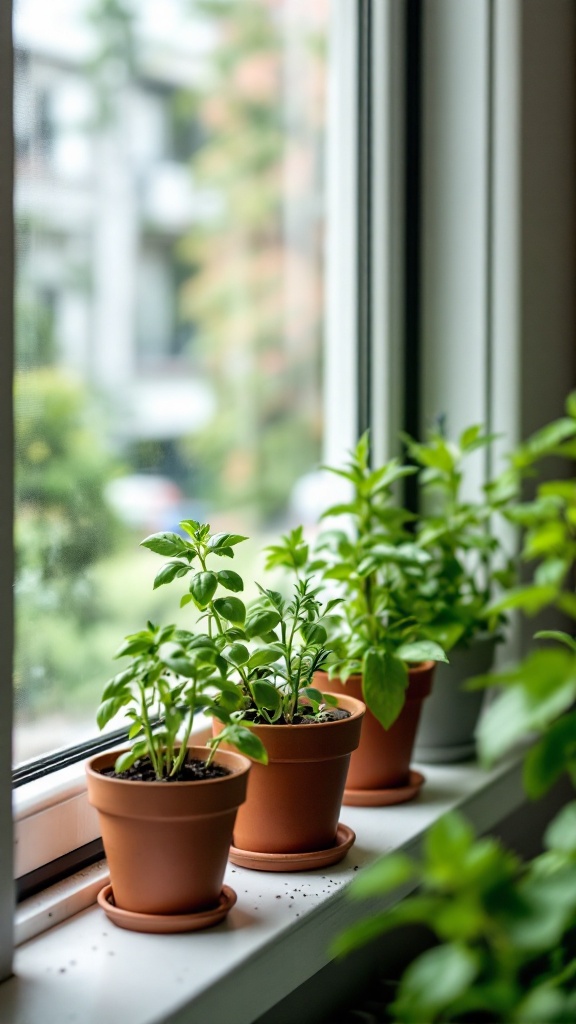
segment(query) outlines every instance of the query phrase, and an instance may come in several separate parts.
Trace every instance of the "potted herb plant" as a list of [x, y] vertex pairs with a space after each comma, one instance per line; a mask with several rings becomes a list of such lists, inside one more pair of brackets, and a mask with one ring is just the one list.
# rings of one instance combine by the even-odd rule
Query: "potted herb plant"
[[431, 557], [416, 606], [426, 636], [440, 643], [449, 654], [449, 664], [438, 665], [433, 692], [423, 708], [416, 739], [415, 760], [427, 763], [456, 762], [474, 756], [476, 751], [475, 733], [483, 702], [483, 693], [464, 689], [464, 683], [472, 676], [487, 672], [492, 667], [496, 645], [502, 637], [503, 614], [488, 621], [486, 610], [494, 594], [494, 584], [510, 585], [514, 575], [513, 563], [489, 527], [497, 504], [489, 497], [493, 491], [491, 483], [484, 488], [482, 497], [472, 502], [464, 496], [466, 466], [475, 453], [486, 449], [494, 441], [494, 435], [485, 434], [480, 426], [471, 426], [462, 432], [457, 441], [449, 441], [440, 429], [432, 430], [424, 443], [405, 437], [409, 454], [419, 467], [420, 511], [416, 527], [418, 541]]
[[[209, 536], [205, 528], [189, 521], [181, 524], [189, 536], [172, 540], [175, 549], [167, 553], [164, 535], [155, 535], [142, 543], [153, 551], [176, 556], [157, 574], [155, 586], [188, 576], [188, 589], [180, 604], [193, 602], [203, 617], [208, 634], [218, 651], [217, 663], [226, 666], [225, 680], [211, 706], [217, 740], [227, 747], [235, 726], [249, 728], [252, 739], [258, 739], [267, 752], [267, 764], [253, 764], [246, 802], [237, 815], [230, 858], [239, 865], [267, 870], [293, 870], [329, 864], [341, 859], [354, 840], [354, 832], [337, 822], [351, 752], [358, 744], [364, 704], [348, 696], [338, 701], [313, 687], [313, 675], [326, 658], [323, 613], [311, 581], [298, 573], [289, 599], [276, 591], [259, 587], [260, 597], [248, 606], [238, 597], [217, 597], [219, 584], [239, 592], [243, 587], [240, 577], [225, 570], [215, 573], [206, 563], [210, 556], [228, 556], [243, 537], [227, 534]], [[300, 531], [295, 531], [276, 548], [303, 567], [309, 554]], [[314, 814], [310, 813], [308, 793], [314, 791]]]
[[334, 587], [337, 602], [326, 617], [329, 655], [322, 674], [317, 673], [317, 685], [324, 690], [361, 696], [368, 707], [361, 742], [352, 758], [344, 803], [378, 805], [405, 801], [416, 795], [424, 777], [410, 768], [414, 741], [423, 700], [430, 694], [435, 662], [447, 660], [443, 648], [423, 630], [420, 606], [427, 601], [420, 597], [431, 557], [410, 529], [414, 516], [394, 502], [393, 485], [416, 470], [393, 459], [373, 471], [369, 465], [369, 437], [364, 434], [344, 468], [328, 468], [348, 481], [351, 493], [349, 501], [328, 508], [323, 516], [345, 520], [345, 528], [321, 532], [310, 569], [321, 573], [325, 587]]
[[[87, 765], [88, 796], [99, 814], [105, 851], [110, 867], [111, 884], [100, 895], [100, 903], [118, 925], [142, 931], [178, 931], [205, 927], [221, 919], [235, 902], [235, 893], [222, 883], [237, 810], [244, 800], [251, 761], [266, 762], [266, 753], [257, 737], [231, 715], [241, 702], [236, 686], [229, 680], [230, 664], [223, 656], [225, 642], [205, 632], [179, 629], [172, 625], [160, 627], [148, 622], [146, 629], [127, 637], [116, 656], [129, 658], [129, 664], [106, 684], [96, 718], [101, 729], [122, 712], [129, 722], [130, 748], [95, 756]], [[222, 719], [223, 731], [207, 748], [190, 746], [190, 735], [195, 714], [213, 709]], [[205, 550], [229, 556], [236, 538], [210, 535], [209, 528], [187, 523], [189, 531], [201, 535]], [[176, 534], [162, 534], [153, 539], [154, 548], [170, 555], [183, 552], [186, 543]], [[201, 606], [210, 586], [205, 572], [194, 578], [194, 591]], [[240, 577], [224, 570], [215, 581], [223, 587], [238, 590]], [[251, 757], [218, 749], [224, 741]], [[173, 566], [160, 575], [160, 583], [179, 570]]]

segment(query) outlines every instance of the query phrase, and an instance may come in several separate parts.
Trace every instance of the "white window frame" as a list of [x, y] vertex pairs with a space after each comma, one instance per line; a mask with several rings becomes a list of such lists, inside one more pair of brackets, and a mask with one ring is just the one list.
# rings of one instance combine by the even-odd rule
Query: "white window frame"
[[[575, 149], [575, 92], [568, 85], [574, 64], [574, 6], [563, 0], [423, 0], [422, 70], [424, 135], [420, 328], [416, 354], [425, 391], [421, 428], [432, 414], [449, 409], [454, 431], [477, 417], [496, 430], [506, 427], [507, 443], [561, 412], [563, 397], [573, 382], [574, 301], [571, 293], [574, 258], [567, 223], [574, 223], [574, 192], [570, 172]], [[369, 383], [375, 458], [385, 458], [404, 416], [404, 142], [401, 116], [404, 87], [404, 29], [409, 0], [332, 0], [347, 29], [333, 46], [337, 70], [330, 101], [341, 132], [338, 171], [330, 186], [331, 233], [328, 252], [329, 296], [327, 382], [340, 399], [327, 413], [328, 459], [336, 462], [354, 438], [350, 423], [362, 423], [362, 411], [351, 398], [359, 323], [370, 324], [364, 343], [372, 370]], [[2, 481], [11, 480], [10, 386], [12, 362], [12, 244], [11, 55], [10, 4], [0, 6], [0, 256], [4, 270], [0, 278], [0, 426], [4, 443], [0, 451]], [[84, 802], [81, 767], [61, 787], [55, 778], [39, 799], [29, 789], [17, 798], [17, 837], [23, 845], [22, 863], [30, 870], [31, 827], [41, 829], [33, 843], [52, 855], [72, 842], [80, 845], [94, 835], [94, 820]], [[11, 697], [7, 684], [0, 690], [0, 933], [0, 971], [9, 974], [11, 953], [12, 863], [9, 792]], [[448, 369], [460, 360], [469, 322], [482, 323], [473, 346], [478, 366], [464, 402]], [[3, 553], [11, 550], [12, 493], [4, 483], [0, 491], [0, 543]], [[3, 680], [11, 678], [12, 612], [0, 616], [0, 653]], [[357, 105], [363, 24], [372, 27], [362, 108]], [[12, 608], [12, 558], [0, 560], [0, 600], [3, 608]], [[362, 234], [358, 220], [358, 202], [369, 203], [370, 253], [361, 255]], [[461, 224], [472, 216], [465, 193], [458, 189], [470, 172], [476, 213], [462, 245]], [[370, 276], [368, 316], [360, 317], [359, 263]], [[369, 129], [373, 162], [364, 178], [357, 147]], [[540, 275], [535, 233], [545, 247], [549, 275]], [[481, 123], [484, 145], [461, 129], [469, 123]], [[331, 361], [335, 348], [330, 339], [338, 338], [338, 363]], [[545, 159], [539, 139], [545, 129], [547, 145]], [[459, 86], [447, 104], [449, 82]], [[542, 60], [551, 74], [540, 75]], [[548, 370], [543, 392], [542, 366]], [[553, 332], [549, 327], [553, 299]]]

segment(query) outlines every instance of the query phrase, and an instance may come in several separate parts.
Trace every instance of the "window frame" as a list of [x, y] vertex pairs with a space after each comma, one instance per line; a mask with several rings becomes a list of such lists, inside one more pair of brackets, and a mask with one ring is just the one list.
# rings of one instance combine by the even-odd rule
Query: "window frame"
[[[327, 320], [325, 356], [328, 400], [325, 411], [327, 426], [324, 459], [338, 463], [356, 440], [359, 428], [366, 426], [368, 394], [389, 434], [385, 364], [391, 357], [392, 345], [385, 355], [374, 343], [374, 333], [370, 328], [377, 316], [383, 322], [395, 309], [396, 331], [400, 330], [398, 307], [400, 300], [399, 277], [388, 290], [367, 289], [364, 313], [359, 312], [359, 262], [371, 277], [383, 277], [375, 268], [379, 260], [394, 263], [388, 251], [389, 237], [399, 246], [399, 235], [388, 231], [392, 210], [398, 210], [397, 190], [401, 189], [401, 152], [391, 135], [399, 130], [400, 117], [387, 117], [390, 105], [381, 95], [375, 104], [376, 82], [372, 73], [376, 67], [393, 69], [388, 76], [378, 75], [377, 87], [400, 88], [398, 80], [402, 66], [392, 59], [402, 48], [403, 21], [393, 0], [381, 5], [364, 1], [334, 0], [330, 42], [334, 60], [330, 65], [328, 138], [335, 170], [328, 183]], [[70, 750], [71, 764], [31, 780], [14, 791], [15, 874], [21, 894], [34, 891], [44, 878], [58, 877], [69, 863], [69, 854], [76, 849], [76, 867], [91, 863], [98, 857], [99, 830], [96, 812], [88, 805], [84, 779], [85, 752], [81, 748]], [[385, 153], [385, 142], [397, 158], [393, 175], [381, 158], [374, 174], [361, 173], [361, 141], [369, 134], [380, 141], [379, 153]], [[367, 220], [359, 216], [367, 181], [371, 184], [367, 207], [375, 206], [382, 214], [382, 222], [370, 232], [372, 245], [367, 245]], [[357, 328], [363, 316], [365, 323], [363, 346], [366, 358], [359, 369], [357, 358]], [[358, 68], [363, 67], [366, 54], [370, 54], [370, 69], [360, 87]], [[193, 733], [207, 732], [201, 721]], [[377, 376], [371, 376], [372, 365], [380, 367]], [[347, 153], [347, 160], [339, 160], [336, 154]], [[394, 353], [399, 350], [399, 337], [395, 339]], [[364, 36], [360, 35], [358, 24], [364, 24]], [[349, 372], [341, 372], [344, 358]], [[343, 340], [342, 323], [348, 326]], [[346, 216], [330, 215], [345, 210]], [[366, 251], [360, 262], [358, 252]]]
[[[376, 460], [388, 456], [399, 425], [426, 427], [429, 416], [447, 407], [467, 413], [480, 408], [489, 427], [506, 430], [510, 442], [560, 413], [565, 392], [575, 380], [573, 342], [576, 314], [570, 286], [575, 254], [560, 207], [564, 203], [571, 223], [576, 223], [575, 199], [568, 169], [575, 152], [576, 98], [566, 83], [576, 48], [576, 12], [563, 0], [431, 0], [332, 0], [345, 28], [335, 42], [330, 108], [340, 130], [334, 144], [341, 157], [329, 188], [328, 206], [340, 215], [330, 226], [327, 255], [328, 297], [326, 377], [333, 405], [326, 409], [327, 461], [339, 461], [360, 427], [372, 426]], [[0, 106], [0, 256], [6, 271], [0, 278], [0, 423], [5, 442], [11, 438], [13, 224], [12, 220], [11, 13], [9, 4], [0, 7], [0, 91], [9, 100]], [[16, 842], [53, 852], [61, 848], [49, 838], [60, 832], [77, 844], [95, 839], [83, 791], [80, 764], [67, 780], [53, 778], [47, 792], [35, 796], [27, 785], [16, 799]], [[12, 888], [9, 775], [11, 706], [10, 686], [0, 690], [0, 908], [0, 970], [10, 971]], [[467, 215], [467, 203], [453, 186], [468, 159], [459, 132], [481, 103], [486, 158], [478, 198], [482, 205], [469, 260], [464, 260], [456, 240], [446, 244], [447, 230]], [[474, 383], [474, 401], [460, 402], [456, 381], [440, 374], [430, 382], [428, 368], [461, 356], [463, 312], [470, 316], [472, 293], [483, 325], [475, 345], [482, 350], [485, 371]], [[443, 106], [442, 77], [453, 73], [459, 44], [467, 40], [472, 49], [469, 70], [477, 76], [476, 92], [463, 89], [451, 114]], [[12, 557], [0, 560], [0, 601], [8, 610], [0, 619], [0, 648], [5, 680], [12, 676]], [[3, 551], [12, 551], [13, 490], [7, 485], [0, 488], [0, 544]], [[533, 232], [544, 229], [546, 250], [561, 283], [539, 278]], [[447, 330], [439, 330], [434, 311], [455, 302], [459, 307]], [[12, 479], [12, 445], [0, 447], [0, 468], [4, 482]], [[556, 363], [540, 403], [534, 405], [545, 360]], [[547, 125], [550, 110], [555, 112], [546, 161], [540, 151], [540, 133]], [[555, 298], [554, 336], [541, 343], [551, 298]], [[412, 72], [422, 64], [422, 93], [411, 100]], [[455, 299], [449, 281], [461, 269], [466, 287]], [[444, 217], [439, 221], [439, 187], [449, 182]], [[543, 228], [542, 185], [553, 195], [543, 203], [553, 216]], [[409, 204], [414, 204], [413, 239], [405, 236]], [[426, 396], [410, 410], [407, 389]], [[469, 32], [478, 17], [485, 25], [481, 39]], [[360, 327], [364, 355], [358, 375], [357, 342]], [[557, 70], [547, 78], [540, 73], [539, 59]], [[405, 134], [404, 111], [417, 120]], [[339, 337], [340, 353], [335, 360], [333, 338]], [[420, 154], [417, 142], [428, 139], [430, 145]], [[372, 157], [366, 166], [364, 147], [369, 143]], [[84, 821], [83, 838], [76, 826]], [[33, 823], [39, 838], [31, 839]]]
[[0, 106], [0, 263], [2, 270], [0, 277], [0, 421], [0, 477], [2, 484], [0, 491], [0, 606], [0, 677], [3, 682], [0, 688], [0, 979], [8, 977], [11, 970], [12, 949], [13, 873], [11, 803], [12, 707], [12, 680], [14, 624], [12, 599], [14, 573], [12, 531], [14, 503], [13, 480], [13, 433], [12, 400], [14, 306], [13, 168], [14, 164], [12, 107], [13, 85], [13, 70], [11, 4], [2, 4], [0, 8], [0, 95], [6, 100]]

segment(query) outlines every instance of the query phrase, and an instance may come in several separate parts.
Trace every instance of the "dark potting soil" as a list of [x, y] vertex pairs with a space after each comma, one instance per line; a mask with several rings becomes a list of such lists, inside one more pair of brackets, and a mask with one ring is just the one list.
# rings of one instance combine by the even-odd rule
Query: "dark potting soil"
[[166, 783], [200, 781], [208, 780], [223, 777], [231, 774], [231, 770], [220, 764], [212, 763], [209, 767], [204, 760], [192, 759], [184, 764], [178, 775], [158, 780], [151, 762], [148, 758], [143, 758], [136, 761], [131, 767], [117, 774], [112, 766], [102, 770], [101, 774], [119, 779], [131, 781], [161, 781]]
[[[308, 725], [331, 722], [341, 720], [350, 717], [350, 712], [344, 709], [338, 708], [328, 707], [315, 715], [313, 713], [305, 714], [295, 715], [292, 722], [293, 725]], [[245, 719], [254, 724], [271, 724], [281, 726], [288, 724], [282, 718], [272, 724], [267, 722], [254, 711], [249, 710], [244, 714]]]
[[322, 723], [342, 720], [350, 717], [350, 712], [344, 709], [338, 708], [327, 708], [315, 715], [298, 715], [294, 717], [292, 724], [301, 725]]

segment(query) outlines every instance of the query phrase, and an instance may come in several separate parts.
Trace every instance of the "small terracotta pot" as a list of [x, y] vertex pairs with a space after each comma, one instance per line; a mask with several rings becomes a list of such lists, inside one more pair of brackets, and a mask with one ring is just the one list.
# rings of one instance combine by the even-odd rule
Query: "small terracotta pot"
[[[338, 705], [351, 713], [349, 718], [331, 722], [306, 725], [256, 725], [251, 728], [262, 741], [268, 753], [269, 763], [265, 766], [254, 762], [251, 771], [246, 802], [239, 810], [234, 831], [234, 847], [251, 852], [273, 854], [296, 854], [326, 849], [335, 844], [339, 816], [351, 752], [358, 746], [365, 705], [348, 694], [338, 700]], [[214, 721], [215, 734], [221, 730], [220, 723]]]
[[[232, 752], [218, 752], [215, 760], [231, 770], [232, 774], [214, 779], [174, 783], [122, 780], [100, 774], [100, 770], [114, 764], [119, 751], [97, 755], [86, 764], [88, 799], [98, 811], [106, 857], [108, 861], [115, 905], [122, 910], [154, 915], [187, 914], [217, 906], [222, 890], [222, 885], [237, 809], [244, 800], [251, 763], [247, 758]], [[205, 747], [190, 747], [190, 757], [206, 760], [210, 751]]]
[[[351, 790], [384, 790], [407, 786], [410, 782], [410, 765], [423, 701], [431, 691], [435, 662], [429, 661], [409, 667], [409, 679], [404, 706], [399, 716], [389, 729], [385, 730], [376, 717], [367, 708], [359, 748], [352, 754], [346, 789]], [[332, 692], [338, 694], [348, 693], [362, 700], [362, 674], [351, 675], [344, 685], [338, 678], [330, 679], [324, 671], [315, 674], [315, 684], [322, 692]]]

